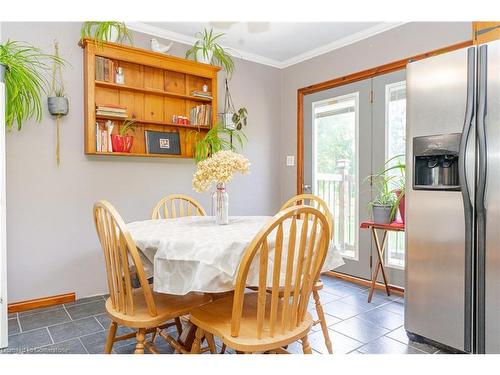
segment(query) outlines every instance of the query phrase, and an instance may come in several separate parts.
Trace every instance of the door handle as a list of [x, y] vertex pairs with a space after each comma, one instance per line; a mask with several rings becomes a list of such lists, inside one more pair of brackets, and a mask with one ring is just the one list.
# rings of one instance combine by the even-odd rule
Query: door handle
[[308, 184], [304, 184], [302, 186], [304, 191], [305, 190], [310, 190], [312, 189], [312, 185]]

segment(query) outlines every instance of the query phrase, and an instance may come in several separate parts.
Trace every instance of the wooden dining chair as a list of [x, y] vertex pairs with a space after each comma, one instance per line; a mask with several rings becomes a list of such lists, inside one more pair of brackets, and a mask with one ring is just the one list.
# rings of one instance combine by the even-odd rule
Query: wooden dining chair
[[198, 201], [188, 196], [179, 194], [172, 194], [174, 195], [169, 195], [163, 198], [157, 203], [152, 212], [151, 219], [164, 219], [191, 216], [206, 216], [206, 212]]
[[[333, 218], [326, 202], [318, 196], [310, 194], [303, 194], [290, 198], [280, 209], [283, 210], [296, 205], [306, 205], [314, 207], [321, 211], [327, 219], [330, 231], [330, 240], [333, 239]], [[320, 324], [323, 333], [325, 344], [329, 353], [333, 354], [332, 346], [329, 333], [320, 299], [319, 290], [323, 289], [323, 284], [319, 277], [313, 288], [313, 297], [315, 302], [315, 306], [318, 318], [314, 323], [314, 325]]]
[[[197, 327], [191, 353], [199, 353], [203, 337], [213, 347], [213, 335], [220, 337], [224, 345], [240, 352], [249, 353], [264, 352], [287, 353], [283, 348], [299, 339], [302, 341], [303, 352], [308, 354], [312, 353], [308, 340], [308, 333], [313, 323], [313, 318], [307, 310], [309, 299], [314, 284], [324, 263], [329, 241], [329, 227], [325, 215], [315, 208], [304, 206], [295, 206], [278, 213], [254, 238], [245, 251], [238, 269], [234, 294], [216, 300], [191, 311], [190, 321]], [[258, 276], [258, 281], [248, 279], [250, 267]], [[250, 291], [246, 286], [253, 285], [258, 284], [256, 291]], [[302, 221], [298, 220], [298, 215], [302, 215], [307, 219]], [[270, 243], [274, 244], [270, 250]]]
[[[109, 297], [105, 304], [107, 312], [112, 322], [110, 326], [105, 347], [105, 353], [111, 353], [114, 342], [136, 337], [137, 342], [135, 352], [137, 354], [144, 354], [144, 347], [151, 352], [157, 353], [153, 340], [146, 341], [146, 334], [151, 333], [156, 336], [157, 328], [163, 329], [176, 324], [172, 320], [188, 313], [194, 308], [211, 301], [211, 297], [200, 293], [192, 293], [182, 296], [171, 295], [154, 292], [147, 281], [142, 262], [135, 244], [129, 233], [123, 220], [113, 206], [108, 201], [100, 201], [94, 204], [93, 212], [96, 229], [104, 254], [109, 292]], [[136, 332], [116, 337], [117, 325], [125, 326], [136, 330]], [[133, 289], [131, 278], [131, 265], [135, 270], [141, 287]], [[168, 337], [163, 336], [169, 341]]]

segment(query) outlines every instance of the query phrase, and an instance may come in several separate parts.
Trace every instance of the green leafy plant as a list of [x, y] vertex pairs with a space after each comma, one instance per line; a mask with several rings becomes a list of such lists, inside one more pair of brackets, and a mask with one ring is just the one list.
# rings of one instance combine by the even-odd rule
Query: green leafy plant
[[119, 43], [123, 43], [127, 41], [131, 44], [133, 43], [132, 35], [126, 26], [124, 22], [110, 21], [101, 22], [95, 21], [87, 21], [83, 23], [81, 30], [81, 40], [87, 38], [92, 39], [97, 43], [95, 44], [101, 45], [105, 42], [114, 42], [113, 37], [113, 32], [116, 32], [116, 41]]
[[[369, 206], [372, 207], [375, 205], [386, 206], [391, 206], [391, 212], [390, 217], [392, 221], [395, 218], [397, 210], [401, 201], [405, 195], [405, 164], [400, 160], [404, 159], [404, 155], [401, 154], [387, 160], [384, 165], [384, 169], [375, 174], [366, 178], [376, 187], [377, 193], [376, 198], [369, 202]], [[392, 176], [390, 172], [396, 170], [400, 173]]]
[[243, 127], [247, 125], [247, 120], [248, 112], [246, 108], [242, 107], [237, 112], [233, 114], [232, 119], [233, 123], [234, 123], [237, 130], [241, 130]]
[[125, 119], [119, 129], [119, 135], [121, 136], [125, 136], [127, 135], [129, 131], [132, 131], [134, 133], [135, 133], [136, 125], [134, 121], [133, 120]]
[[224, 149], [229, 150], [234, 150], [235, 148], [230, 139], [235, 139], [237, 144], [242, 147], [246, 138], [245, 134], [241, 131], [231, 131], [224, 128], [218, 124], [217, 124], [209, 130], [201, 139], [200, 136], [201, 133], [194, 131], [191, 132], [195, 138], [194, 158], [196, 163], [197, 163], [211, 156], [212, 154]]
[[195, 43], [186, 53], [186, 58], [193, 57], [196, 61], [198, 52], [201, 51], [205, 59], [210, 59], [210, 55], [213, 54], [211, 58], [211, 63], [213, 63], [224, 68], [228, 76], [231, 77], [234, 70], [234, 62], [231, 57], [220, 45], [218, 41], [225, 33], [218, 34], [214, 34], [212, 29], [208, 30], [204, 29], [203, 33], [199, 32], [195, 35], [200, 38]]
[[6, 107], [6, 126], [9, 131], [16, 122], [18, 130], [21, 130], [24, 122], [30, 118], [34, 118], [38, 122], [42, 121], [43, 109], [41, 99], [41, 95], [48, 92], [48, 81], [46, 76], [50, 68], [50, 62], [63, 65], [64, 60], [56, 56], [44, 53], [39, 49], [29, 44], [22, 42], [8, 40], [5, 44], [0, 44], [0, 64], [5, 65]]

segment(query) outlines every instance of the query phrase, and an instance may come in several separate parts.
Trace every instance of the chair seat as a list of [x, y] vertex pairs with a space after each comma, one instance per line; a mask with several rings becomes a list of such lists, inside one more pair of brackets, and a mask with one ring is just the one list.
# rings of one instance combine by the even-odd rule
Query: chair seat
[[106, 300], [106, 309], [108, 314], [112, 320], [119, 324], [133, 328], [150, 328], [158, 326], [167, 321], [188, 313], [193, 309], [204, 304], [209, 303], [212, 299], [209, 295], [201, 293], [195, 293], [193, 292], [183, 296], [158, 293], [152, 291], [157, 309], [157, 316], [151, 316], [149, 311], [141, 289], [133, 290], [134, 310], [134, 315], [125, 314], [114, 309], [112, 304], [111, 297]]
[[[243, 315], [241, 320], [240, 333], [238, 337], [231, 337], [231, 324], [233, 301], [233, 296], [222, 298], [192, 310], [190, 319], [192, 323], [204, 330], [209, 332], [219, 337], [227, 346], [239, 351], [247, 352], [264, 351], [275, 349], [290, 344], [306, 335], [313, 323], [312, 317], [307, 311], [304, 321], [297, 327], [291, 330], [285, 329], [284, 334], [279, 328], [271, 338], [268, 325], [269, 319], [265, 319], [263, 334], [261, 339], [256, 338], [257, 326], [256, 312], [257, 310], [257, 292], [250, 292], [245, 294], [243, 310]], [[266, 316], [269, 316], [271, 302], [269, 296], [267, 299]], [[278, 309], [277, 320], [281, 319], [281, 303]]]

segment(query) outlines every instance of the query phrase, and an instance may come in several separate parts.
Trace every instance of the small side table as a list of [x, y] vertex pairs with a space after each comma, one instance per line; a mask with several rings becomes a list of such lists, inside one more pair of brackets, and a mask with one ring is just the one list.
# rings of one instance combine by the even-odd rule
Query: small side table
[[[390, 291], [388, 279], [386, 273], [384, 266], [384, 255], [387, 239], [387, 233], [390, 231], [400, 232], [405, 230], [405, 226], [404, 223], [396, 222], [389, 224], [377, 224], [371, 221], [361, 222], [360, 227], [362, 229], [371, 229], [372, 235], [375, 242], [376, 247], [377, 251], [378, 259], [375, 269], [372, 276], [371, 285], [368, 297], [368, 303], [371, 303], [372, 298], [374, 291], [379, 270], [381, 269], [386, 291], [388, 296], [391, 296]], [[379, 239], [377, 232], [377, 229], [383, 231], [382, 243]]]

